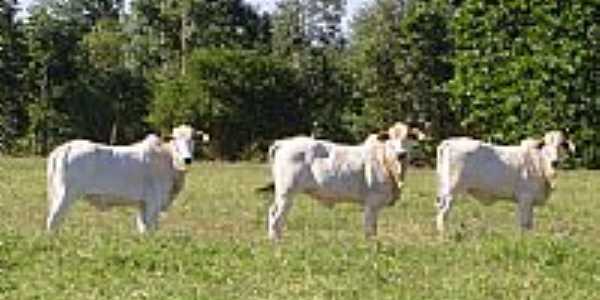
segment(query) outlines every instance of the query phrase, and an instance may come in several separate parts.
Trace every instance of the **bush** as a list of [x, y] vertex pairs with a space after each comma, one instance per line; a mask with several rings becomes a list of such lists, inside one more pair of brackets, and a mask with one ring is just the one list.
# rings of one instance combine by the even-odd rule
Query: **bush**
[[264, 56], [259, 52], [243, 50], [203, 49], [194, 51], [189, 60], [188, 73], [178, 78], [162, 81], [155, 85], [154, 96], [148, 121], [156, 127], [166, 130], [176, 123], [186, 122], [194, 125], [198, 128], [207, 129], [211, 135], [211, 151], [216, 158], [231, 159], [239, 159], [243, 153], [265, 153], [271, 140], [300, 132], [307, 132], [309, 122], [307, 115], [295, 91], [297, 86], [296, 74], [282, 62], [269, 56]]
[[556, 2], [515, 0], [494, 2], [488, 1], [466, 0], [457, 11], [453, 23], [456, 51], [454, 59], [455, 75], [450, 84], [454, 110], [462, 121], [461, 125], [466, 132], [484, 139], [504, 143], [514, 143], [527, 136], [541, 135], [545, 131], [553, 129], [563, 129], [572, 135], [579, 149], [575, 163], [591, 167], [600, 168], [600, 157], [598, 149], [600, 142], [600, 117], [600, 97], [597, 74], [600, 63], [599, 38], [600, 29], [596, 19], [600, 12], [600, 5], [591, 1]]

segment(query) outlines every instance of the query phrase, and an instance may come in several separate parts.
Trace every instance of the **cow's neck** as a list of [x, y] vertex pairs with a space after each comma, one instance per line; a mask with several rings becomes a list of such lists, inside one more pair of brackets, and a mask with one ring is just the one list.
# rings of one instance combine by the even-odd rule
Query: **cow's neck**
[[175, 171], [178, 172], [186, 172], [188, 168], [184, 165], [178, 162], [176, 158], [175, 147], [172, 141], [169, 142], [162, 145], [163, 150], [168, 156]]
[[545, 183], [549, 188], [553, 189], [555, 185], [556, 170], [552, 166], [552, 162], [547, 154], [547, 145], [540, 150], [535, 153], [537, 157], [535, 161], [536, 167], [539, 169]]
[[382, 149], [378, 149], [382, 151], [379, 156], [381, 164], [386, 175], [391, 181], [392, 196], [394, 199], [398, 197], [401, 189], [405, 171], [406, 166], [404, 161], [400, 162], [401, 166], [401, 172], [399, 173], [395, 172], [394, 164], [397, 163], [386, 156], [384, 151]]

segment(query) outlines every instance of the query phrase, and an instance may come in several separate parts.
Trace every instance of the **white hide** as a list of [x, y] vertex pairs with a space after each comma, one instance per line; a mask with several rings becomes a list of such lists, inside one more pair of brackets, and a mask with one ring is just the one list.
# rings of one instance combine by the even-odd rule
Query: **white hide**
[[[399, 194], [407, 164], [406, 154], [408, 149], [405, 148], [408, 142], [404, 136], [389, 140], [390, 134], [385, 134], [385, 140], [370, 137], [361, 145], [341, 145], [325, 140], [316, 139], [309, 137], [295, 137], [276, 141], [269, 150], [272, 166], [272, 173], [275, 190], [275, 200], [269, 210], [268, 234], [271, 239], [280, 239], [285, 216], [291, 207], [294, 195], [301, 193], [307, 194], [329, 207], [339, 202], [353, 202], [362, 205], [364, 209], [364, 229], [367, 236], [376, 235], [377, 215], [380, 209], [395, 202]], [[392, 128], [406, 125], [399, 123]]]
[[556, 137], [556, 141], [543, 141], [531, 139], [524, 140], [519, 146], [500, 146], [465, 137], [444, 140], [437, 148], [438, 206], [437, 227], [439, 231], [444, 231], [444, 223], [451, 208], [453, 199], [458, 195], [470, 195], [484, 204], [491, 204], [499, 200], [506, 200], [516, 202], [518, 224], [525, 229], [530, 229], [533, 225], [533, 206], [544, 204], [551, 192], [555, 175], [553, 164], [561, 158], [564, 154], [561, 148], [568, 142], [560, 132], [555, 131], [547, 133], [545, 140], [552, 136]]
[[164, 144], [155, 134], [148, 135], [142, 142], [125, 146], [110, 146], [83, 140], [70, 141], [54, 149], [49, 156], [47, 171], [49, 210], [46, 229], [51, 230], [57, 227], [67, 211], [76, 199], [82, 197], [98, 209], [105, 210], [113, 206], [127, 205], [140, 207], [140, 212], [137, 219], [139, 232], [155, 229], [158, 225], [158, 216], [160, 212], [166, 210], [183, 185], [185, 172], [185, 167], [182, 163], [191, 163], [193, 149], [192, 130], [190, 126], [181, 126], [173, 130], [173, 141]]

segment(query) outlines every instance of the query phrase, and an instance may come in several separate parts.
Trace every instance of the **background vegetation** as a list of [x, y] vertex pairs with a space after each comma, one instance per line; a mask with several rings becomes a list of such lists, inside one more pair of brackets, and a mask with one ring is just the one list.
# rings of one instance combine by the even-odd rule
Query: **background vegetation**
[[486, 1], [402, 0], [376, 0], [361, 10], [347, 29], [343, 28], [345, 0], [282, 0], [274, 13], [260, 13], [241, 0], [132, 0], [128, 9], [123, 0], [36, 0], [28, 13], [17, 18], [17, 0], [2, 0], [0, 8], [0, 150], [9, 154], [43, 154], [64, 140], [76, 137], [111, 143], [127, 143], [138, 139], [150, 130], [164, 131], [177, 122], [189, 122], [212, 133], [213, 141], [207, 154], [216, 159], [246, 159], [260, 157], [272, 139], [294, 134], [314, 134], [339, 141], [351, 142], [363, 139], [366, 134], [401, 119], [429, 128], [435, 142], [450, 135], [466, 134], [500, 143], [514, 143], [521, 138], [559, 127], [572, 135], [579, 149], [573, 165], [594, 168], [600, 167], [600, 22], [600, 2], [596, 0], [551, 1], [523, 0]]

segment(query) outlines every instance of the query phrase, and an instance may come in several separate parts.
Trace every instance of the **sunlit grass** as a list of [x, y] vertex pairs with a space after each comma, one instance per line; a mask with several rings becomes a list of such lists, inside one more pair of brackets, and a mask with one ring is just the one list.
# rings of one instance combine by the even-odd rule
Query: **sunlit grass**
[[358, 299], [594, 299], [600, 282], [600, 240], [598, 220], [600, 216], [600, 173], [591, 171], [561, 172], [556, 192], [545, 207], [535, 208], [535, 232], [524, 234], [517, 230], [513, 204], [503, 202], [486, 208], [469, 199], [458, 199], [449, 219], [449, 233], [442, 238], [434, 231], [435, 191], [433, 172], [426, 170], [411, 170], [401, 200], [381, 214], [378, 238], [365, 241], [362, 231], [362, 215], [359, 206], [345, 204], [329, 209], [306, 197], [298, 197], [289, 217], [282, 242], [275, 244], [267, 240], [265, 224], [270, 197], [256, 194], [253, 189], [269, 181], [269, 173], [266, 165], [245, 163], [232, 164], [208, 163], [195, 164], [190, 172], [185, 189], [168, 212], [162, 217], [160, 230], [153, 235], [141, 236], [135, 232], [133, 209], [118, 208], [102, 213], [81, 201], [69, 212], [59, 234], [50, 236], [43, 231], [47, 205], [45, 197], [45, 163], [43, 159], [20, 159], [0, 157], [0, 299]]

